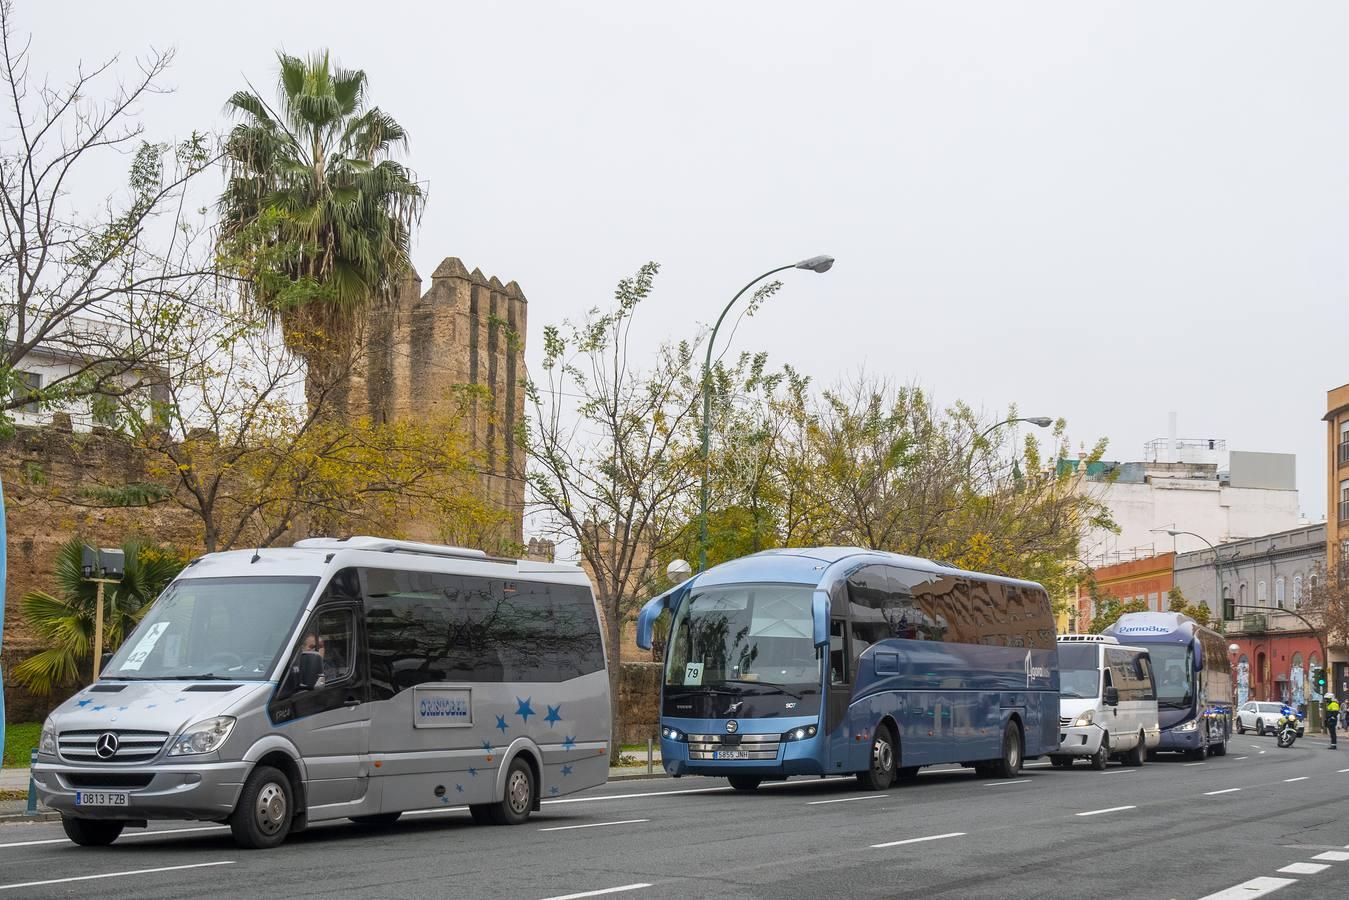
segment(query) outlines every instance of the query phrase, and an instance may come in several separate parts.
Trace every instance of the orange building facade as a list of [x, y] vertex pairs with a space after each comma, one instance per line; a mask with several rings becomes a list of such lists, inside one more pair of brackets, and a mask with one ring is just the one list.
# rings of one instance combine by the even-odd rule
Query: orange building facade
[[[1100, 596], [1113, 596], [1122, 601], [1144, 600], [1151, 611], [1165, 611], [1170, 604], [1168, 594], [1174, 586], [1175, 552], [1166, 553], [1094, 569], [1092, 573]], [[1096, 613], [1089, 588], [1086, 584], [1078, 586], [1076, 631], [1085, 631]]]

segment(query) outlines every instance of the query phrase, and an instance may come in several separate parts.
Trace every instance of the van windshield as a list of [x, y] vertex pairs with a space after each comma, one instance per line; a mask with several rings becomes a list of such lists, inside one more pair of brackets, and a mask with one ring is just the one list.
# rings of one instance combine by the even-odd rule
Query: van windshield
[[150, 608], [135, 631], [128, 637], [101, 674], [108, 680], [151, 680], [170, 679], [193, 680], [265, 680], [274, 668], [317, 582], [317, 578], [291, 577], [242, 577], [230, 578], [183, 579], [173, 582]]
[[1058, 645], [1058, 653], [1060, 676], [1060, 692], [1062, 697], [1078, 699], [1090, 699], [1100, 696], [1100, 671], [1098, 662], [1099, 648], [1096, 644], [1062, 644]]

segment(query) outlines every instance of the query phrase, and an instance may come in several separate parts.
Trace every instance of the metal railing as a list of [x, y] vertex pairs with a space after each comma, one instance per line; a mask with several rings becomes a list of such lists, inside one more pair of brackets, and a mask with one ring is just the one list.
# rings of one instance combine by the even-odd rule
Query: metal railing
[[1243, 633], [1250, 634], [1257, 634], [1264, 633], [1267, 629], [1267, 618], [1265, 614], [1259, 613], [1244, 613], [1240, 620], [1240, 629]]

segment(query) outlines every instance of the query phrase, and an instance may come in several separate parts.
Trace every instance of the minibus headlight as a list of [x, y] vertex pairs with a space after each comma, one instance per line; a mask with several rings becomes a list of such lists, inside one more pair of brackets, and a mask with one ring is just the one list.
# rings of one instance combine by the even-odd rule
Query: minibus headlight
[[817, 726], [813, 724], [795, 728], [783, 733], [781, 740], [785, 742], [805, 740], [815, 736], [817, 733]]
[[1196, 730], [1198, 726], [1198, 719], [1193, 719], [1176, 727], [1174, 730], [1178, 732], [1191, 732]]
[[687, 742], [687, 735], [678, 729], [670, 726], [664, 726], [661, 733], [664, 739], [676, 742]]
[[227, 739], [236, 721], [234, 717], [221, 716], [199, 722], [186, 728], [171, 744], [168, 755], [173, 756], [203, 754], [216, 751]]
[[1090, 725], [1094, 722], [1094, 710], [1088, 709], [1079, 714], [1075, 719], [1073, 723], [1073, 727], [1080, 727]]
[[41, 730], [39, 745], [39, 753], [46, 755], [55, 755], [57, 750], [55, 730], [49, 717], [44, 723]]

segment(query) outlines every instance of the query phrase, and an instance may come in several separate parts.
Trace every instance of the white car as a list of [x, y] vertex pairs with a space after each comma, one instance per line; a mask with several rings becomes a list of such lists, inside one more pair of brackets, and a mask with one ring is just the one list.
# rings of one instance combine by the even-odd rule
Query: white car
[[[1274, 734], [1277, 721], [1281, 715], [1283, 704], [1278, 702], [1249, 701], [1238, 708], [1236, 728], [1240, 735], [1251, 729], [1260, 735]], [[1304, 727], [1299, 724], [1298, 737], [1303, 736]]]

